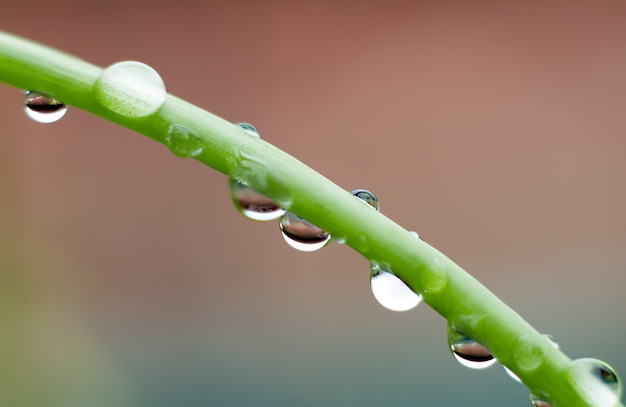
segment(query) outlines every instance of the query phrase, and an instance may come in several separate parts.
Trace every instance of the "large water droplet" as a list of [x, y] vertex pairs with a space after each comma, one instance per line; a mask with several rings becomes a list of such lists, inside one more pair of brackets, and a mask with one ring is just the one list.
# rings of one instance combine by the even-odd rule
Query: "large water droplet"
[[449, 326], [448, 329], [448, 342], [450, 349], [456, 360], [464, 366], [474, 369], [484, 369], [489, 367], [496, 363], [497, 361], [486, 347], [469, 337], [460, 332], [453, 327]]
[[532, 405], [535, 407], [553, 407], [549, 403], [545, 401], [541, 398], [531, 393], [530, 397]]
[[621, 398], [622, 392], [622, 384], [617, 373], [613, 368], [603, 361], [591, 358], [583, 358], [572, 361], [568, 368], [568, 374], [577, 387], [585, 390], [589, 402], [601, 405], [612, 406]]
[[181, 124], [172, 124], [169, 128], [165, 138], [165, 142], [172, 153], [180, 157], [185, 158], [196, 157], [203, 151], [203, 142], [199, 135], [193, 130]]
[[165, 85], [159, 74], [152, 68], [146, 64], [134, 61], [117, 62], [105, 69], [95, 83], [94, 91], [96, 98], [103, 106], [112, 111], [123, 116], [135, 118], [144, 117], [155, 113], [164, 103], [167, 95]]
[[236, 207], [243, 215], [252, 220], [259, 221], [267, 221], [279, 218], [285, 213], [285, 210], [278, 206], [275, 202], [263, 195], [253, 190], [235, 179], [230, 179], [230, 187], [232, 199]]
[[284, 239], [290, 246], [298, 250], [305, 251], [315, 251], [320, 249], [326, 245], [330, 239], [330, 235], [319, 227], [307, 221], [294, 213], [287, 212], [280, 218], [280, 228]]
[[351, 191], [352, 195], [360, 199], [360, 200], [373, 208], [378, 211], [379, 209], [379, 201], [375, 195], [370, 191], [366, 189], [356, 189]]
[[381, 305], [390, 310], [400, 312], [407, 311], [416, 307], [420, 302], [422, 298], [412, 290], [399, 278], [391, 273], [384, 270], [375, 264], [372, 264], [370, 276], [371, 278], [371, 289], [374, 296]]
[[30, 119], [37, 122], [46, 124], [55, 122], [61, 119], [67, 112], [67, 106], [59, 100], [39, 92], [30, 91], [26, 93], [25, 102], [25, 112]]
[[[546, 334], [542, 334], [545, 339], [556, 349], [559, 349], [559, 345], [552, 335]], [[503, 365], [503, 367], [506, 373], [515, 381], [522, 383], [519, 377], [508, 368], [507, 367]]]

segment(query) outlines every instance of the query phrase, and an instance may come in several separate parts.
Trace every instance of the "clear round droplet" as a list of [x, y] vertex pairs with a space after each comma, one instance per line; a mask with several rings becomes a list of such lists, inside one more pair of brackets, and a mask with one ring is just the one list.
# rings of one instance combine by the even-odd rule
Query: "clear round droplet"
[[589, 401], [601, 405], [612, 405], [620, 399], [622, 395], [622, 383], [616, 371], [609, 365], [601, 360], [590, 358], [583, 358], [572, 361], [568, 368], [568, 372], [571, 379], [581, 388], [587, 390]]
[[169, 128], [165, 138], [166, 143], [171, 152], [176, 155], [183, 158], [190, 158], [198, 156], [203, 151], [203, 141], [195, 131], [181, 124], [172, 124]]
[[94, 92], [99, 103], [108, 109], [120, 115], [133, 118], [145, 117], [155, 113], [164, 103], [167, 95], [165, 85], [159, 74], [152, 68], [144, 63], [133, 61], [122, 61], [114, 64], [105, 69], [95, 83]]
[[36, 122], [46, 124], [55, 122], [61, 119], [67, 112], [67, 106], [59, 100], [45, 94], [37, 92], [30, 91], [26, 93], [25, 100], [25, 112], [29, 118]]
[[549, 403], [545, 401], [541, 398], [531, 393], [530, 398], [531, 398], [531, 402], [534, 407], [553, 407]]
[[451, 351], [456, 360], [461, 364], [466, 367], [474, 369], [484, 369], [489, 367], [496, 363], [497, 361], [486, 347], [452, 327], [448, 327], [448, 343]]
[[252, 125], [253, 124], [243, 122], [241, 123], [237, 123], [236, 125], [240, 127], [250, 135], [254, 137], [260, 138], [260, 135], [256, 128]]
[[378, 211], [379, 209], [379, 201], [377, 197], [370, 191], [366, 189], [356, 189], [351, 191], [352, 195], [358, 198], [363, 202]]
[[330, 241], [330, 235], [319, 227], [309, 222], [295, 214], [287, 211], [281, 218], [279, 223], [283, 238], [292, 247], [298, 250], [310, 252], [318, 250], [325, 246]]
[[372, 264], [370, 276], [371, 278], [371, 290], [376, 300], [384, 307], [390, 310], [400, 312], [407, 311], [416, 307], [421, 301], [421, 296], [412, 290], [399, 278], [391, 273], [381, 269], [378, 265]]
[[418, 239], [421, 239], [417, 232], [413, 231], [409, 231], [409, 234], [414, 237]]
[[[552, 335], [546, 334], [542, 334], [543, 336], [555, 349], [559, 349], [559, 345]], [[515, 381], [519, 383], [522, 383], [519, 377], [508, 368], [507, 367], [503, 365], [503, 368], [506, 373], [510, 377]]]
[[278, 206], [275, 202], [264, 195], [257, 192], [238, 181], [234, 179], [230, 179], [230, 187], [232, 199], [234, 204], [241, 214], [254, 221], [267, 221], [279, 218], [285, 214], [285, 210]]

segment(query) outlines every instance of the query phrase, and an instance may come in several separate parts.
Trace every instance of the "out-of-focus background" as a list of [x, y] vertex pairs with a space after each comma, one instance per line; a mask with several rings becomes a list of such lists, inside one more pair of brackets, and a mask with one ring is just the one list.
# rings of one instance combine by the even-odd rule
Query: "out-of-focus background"
[[[264, 139], [292, 154], [347, 189], [366, 187], [378, 194], [383, 212], [457, 261], [541, 331], [552, 334], [570, 357], [598, 357], [626, 374], [626, 248], [626, 5], [623, 1], [485, 2], [362, 2], [216, 1], [196, 2], [68, 1], [51, 3], [4, 0], [1, 5], [0, 28], [51, 45], [102, 66], [129, 59], [145, 62], [161, 73], [169, 91], [231, 121], [251, 121]], [[316, 253], [297, 253], [283, 242], [277, 225], [248, 222], [232, 206], [225, 176], [195, 161], [176, 158], [163, 145], [73, 108], [58, 124], [40, 125], [25, 118], [22, 91], [0, 84], [0, 404], [8, 406], [151, 406], [529, 406], [528, 391], [497, 367], [474, 372], [457, 364], [447, 350], [445, 320], [424, 304], [405, 314], [380, 308], [370, 293], [367, 262], [346, 247], [332, 245]]]

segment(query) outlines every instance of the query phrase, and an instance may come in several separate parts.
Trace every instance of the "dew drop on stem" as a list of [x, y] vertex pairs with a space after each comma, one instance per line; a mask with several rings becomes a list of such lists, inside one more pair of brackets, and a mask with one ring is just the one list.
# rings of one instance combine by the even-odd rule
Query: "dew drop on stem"
[[279, 206], [275, 202], [264, 195], [255, 191], [239, 181], [231, 178], [230, 181], [230, 189], [233, 202], [238, 211], [246, 217], [255, 221], [267, 221], [279, 218], [286, 212]]
[[186, 126], [179, 124], [172, 124], [168, 129], [165, 139], [166, 144], [172, 153], [181, 158], [192, 158], [198, 156], [203, 150], [203, 141], [199, 135], [192, 129]]
[[530, 397], [532, 406], [537, 407], [553, 407], [549, 403], [538, 396], [535, 395], [531, 393]]
[[587, 397], [594, 402], [600, 405], [612, 406], [622, 397], [622, 383], [616, 371], [609, 365], [601, 360], [590, 358], [583, 358], [572, 361], [567, 368], [569, 378], [573, 381], [576, 386], [587, 391]]
[[370, 279], [372, 292], [376, 300], [384, 307], [390, 310], [400, 312], [407, 311], [416, 307], [421, 301], [421, 296], [409, 288], [400, 278], [385, 270], [373, 262], [370, 268]]
[[299, 216], [291, 212], [286, 212], [281, 218], [279, 223], [283, 238], [292, 247], [298, 250], [307, 252], [319, 250], [325, 246], [330, 240], [330, 234]]
[[139, 118], [148, 116], [157, 112], [164, 103], [167, 95], [165, 85], [159, 74], [151, 67], [143, 63], [134, 61], [122, 61], [114, 64], [105, 69], [97, 80], [94, 86], [94, 93], [97, 100], [101, 105], [113, 112], [129, 118]]
[[[559, 345], [552, 335], [546, 334], [542, 334], [543, 336], [555, 349], [559, 349]], [[507, 367], [503, 365], [503, 368], [506, 373], [510, 377], [515, 381], [519, 383], [522, 383], [519, 377], [508, 368]]]
[[61, 119], [67, 112], [67, 106], [59, 100], [55, 98], [39, 92], [27, 91], [25, 98], [25, 112], [27, 116], [35, 122], [47, 124], [55, 122]]
[[484, 369], [489, 367], [496, 363], [497, 361], [486, 347], [469, 337], [465, 335], [450, 325], [448, 328], [448, 342], [450, 350], [457, 361], [463, 366], [474, 369]]
[[256, 128], [252, 124], [244, 122], [240, 123], [236, 123], [236, 125], [243, 129], [245, 132], [252, 136], [256, 138], [260, 138], [260, 135]]
[[352, 195], [358, 198], [363, 202], [378, 211], [379, 211], [380, 207], [378, 198], [370, 191], [366, 189], [356, 189], [351, 191]]
[[[286, 211], [278, 205], [272, 200], [264, 195], [255, 191], [244, 183], [234, 178], [230, 178], [230, 189], [233, 202], [238, 211], [248, 218], [255, 221], [267, 221], [280, 218]], [[259, 132], [251, 123], [237, 123], [237, 125], [249, 135], [256, 138], [260, 138]]]

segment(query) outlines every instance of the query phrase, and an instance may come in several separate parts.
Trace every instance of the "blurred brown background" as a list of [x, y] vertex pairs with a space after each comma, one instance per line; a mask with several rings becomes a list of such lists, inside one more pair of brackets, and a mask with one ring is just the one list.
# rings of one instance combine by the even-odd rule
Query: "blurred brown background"
[[[0, 0], [0, 29], [43, 42], [103, 66], [129, 59], [145, 62], [161, 73], [169, 91], [229, 120], [253, 122], [263, 138], [299, 158], [345, 188], [368, 187], [378, 195], [384, 213], [449, 255], [541, 330], [555, 336], [568, 356], [603, 358], [626, 375], [625, 262], [626, 3], [622, 1], [486, 2], [319, 2], [257, 1], [157, 2], [107, 1], [23, 2]], [[456, 364], [446, 348], [444, 319], [424, 305], [402, 315], [381, 309], [370, 294], [367, 262], [345, 247], [332, 245], [317, 253], [297, 253], [282, 242], [277, 225], [248, 222], [232, 206], [224, 176], [196, 162], [175, 157], [162, 145], [73, 108], [55, 125], [31, 123], [22, 112], [23, 92], [0, 84], [0, 327], [0, 404], [16, 406], [390, 406], [529, 406], [527, 390], [507, 378], [499, 367], [474, 373]]]

